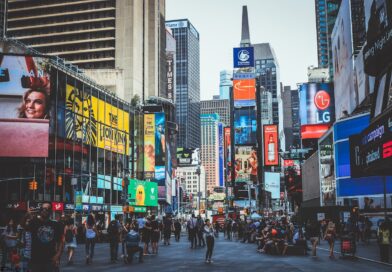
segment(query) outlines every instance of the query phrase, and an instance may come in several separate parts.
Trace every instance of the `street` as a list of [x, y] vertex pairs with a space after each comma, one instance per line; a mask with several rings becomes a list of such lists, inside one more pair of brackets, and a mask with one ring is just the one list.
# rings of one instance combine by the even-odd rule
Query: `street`
[[[210, 264], [204, 264], [205, 248], [190, 249], [186, 236], [182, 236], [179, 243], [174, 242], [173, 238], [170, 246], [166, 246], [160, 245], [158, 256], [145, 256], [144, 263], [140, 264], [135, 259], [133, 264], [127, 265], [120, 261], [114, 265], [109, 262], [109, 248], [108, 244], [97, 244], [95, 257], [92, 265], [85, 265], [84, 254], [84, 245], [79, 245], [76, 251], [76, 255], [72, 266], [65, 266], [65, 253], [62, 263], [61, 271], [106, 271], [110, 270], [117, 271], [127, 271], [137, 269], [137, 271], [237, 271], [278, 271], [343, 271], [347, 272], [352, 271], [391, 271], [392, 266], [364, 260], [360, 258], [358, 259], [343, 259], [337, 258], [332, 260], [328, 258], [328, 251], [318, 249], [318, 257], [314, 258], [307, 256], [274, 256], [256, 253], [256, 244], [247, 244], [225, 240], [221, 233], [220, 236], [216, 241], [213, 256], [214, 263]], [[121, 246], [119, 246], [119, 254], [121, 251]], [[335, 250], [339, 250], [336, 245]]]

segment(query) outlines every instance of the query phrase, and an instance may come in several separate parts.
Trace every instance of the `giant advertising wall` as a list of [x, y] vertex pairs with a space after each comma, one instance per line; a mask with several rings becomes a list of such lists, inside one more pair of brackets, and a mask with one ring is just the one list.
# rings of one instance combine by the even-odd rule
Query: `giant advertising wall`
[[28, 55], [21, 56], [1, 54], [0, 57], [0, 157], [48, 157], [49, 121], [52, 112], [51, 101], [50, 66], [47, 58]]
[[233, 82], [233, 90], [234, 106], [237, 107], [246, 107], [255, 106], [256, 104], [256, 97], [255, 93], [256, 89], [256, 82], [254, 78], [249, 78], [251, 79], [234, 79]]
[[235, 141], [235, 145], [254, 145], [256, 142], [256, 133], [257, 129], [256, 116], [256, 111], [253, 107], [246, 108], [236, 109], [234, 113], [234, 123]]
[[264, 165], [267, 166], [274, 166], [279, 165], [278, 146], [279, 146], [278, 139], [278, 126], [276, 125], [265, 125], [263, 126], [264, 148]]
[[144, 174], [146, 179], [154, 180], [160, 182], [164, 182], [165, 178], [166, 145], [165, 132], [165, 115], [161, 112], [156, 113], [144, 114]]
[[247, 183], [252, 182], [253, 184], [257, 184], [257, 170], [258, 166], [256, 150], [250, 146], [235, 146], [235, 182], [245, 182]]
[[227, 181], [231, 182], [231, 140], [231, 128], [229, 127], [225, 127], [224, 130], [224, 153], [225, 165], [226, 171]]
[[129, 143], [129, 114], [121, 109], [102, 100], [67, 83], [66, 88], [66, 102], [65, 131], [67, 139], [79, 139], [88, 144], [104, 149], [118, 153], [128, 155]]
[[280, 197], [280, 173], [269, 172], [265, 172], [265, 182], [264, 187], [265, 185], [265, 190], [271, 192], [271, 198], [274, 199], [279, 199]]
[[218, 124], [219, 142], [219, 182], [219, 186], [224, 186], [224, 152], [223, 148], [224, 142], [224, 130], [223, 125], [220, 121]]
[[351, 114], [355, 107], [355, 103], [353, 77], [353, 56], [351, 22], [351, 6], [350, 1], [342, 1], [331, 37], [332, 47], [332, 52], [334, 72], [335, 107], [336, 119], [339, 119], [344, 116], [344, 112]]
[[129, 183], [128, 190], [128, 195], [129, 203], [130, 205], [143, 206], [152, 206], [154, 207], [158, 205], [158, 187], [157, 183], [153, 182], [149, 182], [131, 179]]
[[334, 119], [335, 111], [333, 89], [331, 83], [303, 83], [299, 88], [300, 110], [301, 136], [302, 139], [316, 139], [321, 137], [329, 128], [330, 124], [334, 122], [335, 118]]

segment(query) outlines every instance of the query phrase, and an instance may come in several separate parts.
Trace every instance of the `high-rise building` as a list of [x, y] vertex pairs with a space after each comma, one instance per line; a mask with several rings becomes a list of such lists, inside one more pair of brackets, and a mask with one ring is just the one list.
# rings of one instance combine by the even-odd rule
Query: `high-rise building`
[[329, 70], [328, 68], [324, 68], [309, 66], [307, 75], [308, 77], [308, 82], [317, 83], [325, 82], [329, 82]]
[[175, 20], [167, 21], [165, 26], [172, 29], [173, 36], [176, 40], [176, 116], [178, 125], [177, 146], [187, 148], [200, 148], [200, 65], [199, 34], [189, 20], [185, 19], [180, 20]]
[[224, 70], [220, 72], [220, 80], [219, 89], [220, 99], [230, 99], [230, 89], [232, 86], [232, 72], [228, 70]]
[[201, 160], [202, 164], [205, 168], [206, 174], [206, 180], [207, 192], [213, 192], [213, 188], [219, 185], [219, 114], [200, 114], [201, 124]]
[[200, 175], [199, 177], [197, 168], [200, 166], [197, 165], [179, 165], [177, 168], [176, 172], [176, 176], [180, 179], [180, 183], [182, 187], [188, 194], [192, 194], [194, 200], [198, 199], [197, 198], [198, 192], [201, 192], [203, 198], [205, 195], [205, 191], [206, 187], [205, 182], [206, 174], [204, 166], [202, 164], [200, 167]]
[[165, 53], [165, 0], [150, 1], [136, 0], [132, 1], [124, 0], [97, 0], [79, 1], [59, 0], [55, 1], [39, 0], [30, 0], [22, 1], [6, 0], [7, 9], [6, 18], [6, 37], [16, 39], [45, 54], [60, 57], [84, 70], [86, 74], [113, 93], [128, 101], [137, 94], [143, 102], [150, 96], [158, 96], [160, 90], [165, 88], [165, 70], [166, 66]]
[[318, 66], [322, 68], [329, 68], [329, 72], [331, 79], [333, 76], [332, 50], [331, 37], [332, 31], [334, 27], [335, 21], [338, 13], [341, 0], [315, 0], [316, 27], [317, 29], [317, 39], [318, 61]]
[[7, 2], [5, 1], [0, 1], [0, 36], [1, 38], [5, 36], [6, 25], [6, 7]]
[[272, 124], [273, 122], [273, 116], [271, 104], [272, 104], [272, 95], [270, 92], [264, 91], [261, 94], [261, 103], [260, 107], [261, 113], [261, 124], [263, 125], [268, 124]]
[[299, 98], [297, 90], [292, 90], [290, 86], [284, 86], [282, 94], [282, 100], [284, 105], [283, 110], [283, 126], [285, 138], [285, 146], [280, 147], [285, 150], [283, 151], [288, 151], [295, 148], [300, 148], [301, 143], [300, 134], [299, 109]]
[[200, 103], [200, 108], [201, 114], [217, 114], [219, 115], [219, 119], [224, 125], [225, 126], [230, 126], [230, 100], [226, 99], [216, 99], [214, 100], [202, 100]]

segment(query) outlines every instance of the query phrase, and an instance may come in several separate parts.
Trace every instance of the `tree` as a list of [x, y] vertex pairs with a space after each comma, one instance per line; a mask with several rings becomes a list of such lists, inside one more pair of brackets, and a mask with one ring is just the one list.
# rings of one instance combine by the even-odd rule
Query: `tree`
[[131, 104], [134, 108], [135, 107], [140, 104], [140, 96], [137, 94], [135, 94], [131, 100]]

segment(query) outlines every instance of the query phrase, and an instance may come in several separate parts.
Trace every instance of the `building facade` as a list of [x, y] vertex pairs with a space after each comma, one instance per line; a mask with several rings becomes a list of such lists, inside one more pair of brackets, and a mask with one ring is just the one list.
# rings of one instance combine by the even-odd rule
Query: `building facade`
[[219, 161], [219, 117], [216, 113], [214, 114], [201, 114], [200, 119], [201, 117], [201, 160], [202, 164], [205, 168], [206, 174], [206, 186], [207, 194], [213, 192], [214, 187], [219, 186], [219, 167], [221, 167]]
[[299, 111], [299, 99], [297, 90], [292, 90], [290, 86], [284, 86], [282, 96], [283, 103], [285, 106], [283, 109], [283, 123], [285, 138], [285, 146], [281, 148], [285, 151], [289, 151], [295, 148], [300, 148], [301, 144], [300, 132]]
[[177, 177], [180, 181], [180, 185], [186, 193], [188, 195], [192, 194], [192, 208], [196, 208], [196, 204], [195, 201], [197, 201], [198, 192], [201, 192], [201, 198], [205, 198], [206, 186], [206, 174], [205, 169], [203, 165], [200, 166], [200, 176], [198, 173], [198, 165], [179, 165], [176, 171]]
[[224, 70], [220, 72], [219, 94], [220, 99], [230, 99], [230, 89], [232, 86], [232, 72], [228, 70]]
[[226, 126], [230, 126], [230, 100], [228, 99], [215, 99], [211, 100], [202, 100], [200, 103], [200, 108], [201, 114], [218, 114], [220, 122], [221, 122]]
[[142, 102], [150, 96], [158, 96], [165, 87], [165, 70], [166, 66], [165, 55], [165, 0], [152, 1], [102, 0], [96, 1], [68, 1], [64, 0], [55, 2], [41, 0], [27, 1], [16, 1], [6, 0], [8, 7], [6, 16], [7, 26], [6, 36], [20, 41], [43, 53], [53, 56], [58, 56], [84, 70], [85, 73], [107, 89], [123, 99], [129, 101], [137, 94]]
[[200, 47], [199, 34], [189, 20], [184, 19], [182, 20], [174, 20], [166, 22], [166, 27], [171, 28], [176, 42], [176, 115], [179, 128], [177, 139], [177, 146], [187, 148], [200, 148]]

